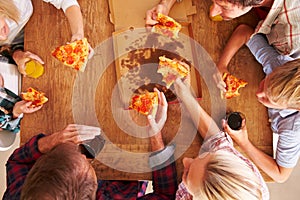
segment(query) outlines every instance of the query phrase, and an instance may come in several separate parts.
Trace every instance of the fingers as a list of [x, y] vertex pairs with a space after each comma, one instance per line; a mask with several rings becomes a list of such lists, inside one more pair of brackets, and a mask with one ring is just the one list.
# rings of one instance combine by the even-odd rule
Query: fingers
[[77, 33], [73, 34], [71, 38], [71, 42], [73, 42], [77, 40], [80, 40], [84, 38], [84, 34], [80, 33]]
[[28, 102], [23, 100], [23, 101], [18, 102], [16, 105], [17, 106], [19, 106], [20, 112], [23, 113], [31, 113], [35, 112], [39, 110], [43, 107], [43, 105], [32, 107], [32, 102]]
[[159, 101], [159, 104], [163, 106], [164, 108], [164, 106], [168, 106], [168, 104], [165, 96], [163, 92], [161, 92], [156, 88], [154, 88], [154, 91], [157, 92]]
[[[31, 104], [26, 104], [26, 108], [23, 109], [23, 113], [26, 113], [27, 114], [35, 112], [39, 110], [44, 106], [42, 105], [34, 107], [30, 107], [32, 102], [28, 102]], [[30, 106], [27, 106], [28, 105]]]
[[180, 78], [178, 78], [176, 79], [174, 84], [176, 93], [179, 93], [180, 95], [181, 91], [187, 90], [187, 88], [185, 84], [184, 84]]
[[146, 26], [150, 26], [150, 27], [158, 23], [158, 21], [156, 21], [157, 14], [156, 9], [156, 7], [152, 8], [152, 9], [147, 11], [146, 14]]
[[242, 122], [241, 128], [242, 126], [241, 130], [244, 130], [242, 131], [247, 130], [246, 123], [246, 119], [243, 119]]
[[88, 59], [91, 59], [94, 55], [94, 49], [90, 46], [92, 45], [88, 44], [89, 48], [89, 52]]
[[79, 135], [80, 140], [82, 141], [94, 139], [95, 137], [96, 136], [101, 134], [101, 129], [99, 127], [95, 127], [91, 126], [81, 125], [76, 124], [72, 126], [77, 130], [77, 131]]
[[150, 127], [154, 128], [155, 126], [156, 128], [156, 122], [152, 115], [148, 115], [147, 117]]
[[213, 76], [215, 83], [216, 81], [217, 86], [221, 91], [226, 92], [226, 84], [222, 79], [221, 74], [218, 72], [216, 72]]
[[[32, 53], [28, 51], [26, 53], [25, 51], [25, 56], [26, 58], [30, 58], [37, 61], [41, 64], [45, 64], [43, 60], [38, 56], [37, 55]], [[27, 59], [27, 61], [25, 61], [25, 63], [29, 61], [31, 59]]]

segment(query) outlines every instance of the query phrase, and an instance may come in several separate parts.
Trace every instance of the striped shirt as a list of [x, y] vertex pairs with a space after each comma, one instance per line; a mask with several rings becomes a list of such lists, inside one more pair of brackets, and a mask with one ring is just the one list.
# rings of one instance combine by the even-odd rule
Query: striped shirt
[[300, 58], [300, 22], [299, 24], [300, 18], [300, 1], [296, 0], [274, 0], [273, 4], [265, 20], [261, 21], [256, 28], [256, 33], [262, 33], [266, 35], [268, 40], [269, 44], [274, 46], [280, 54], [292, 56], [290, 57], [295, 58]]

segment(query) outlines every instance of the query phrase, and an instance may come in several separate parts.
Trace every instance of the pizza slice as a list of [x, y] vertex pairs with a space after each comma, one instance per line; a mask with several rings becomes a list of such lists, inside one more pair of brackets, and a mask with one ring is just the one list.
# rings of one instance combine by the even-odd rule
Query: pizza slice
[[48, 99], [45, 95], [44, 93], [38, 91], [31, 87], [29, 88], [28, 88], [26, 92], [22, 92], [21, 94], [21, 98], [26, 101], [31, 102], [32, 102], [31, 106], [34, 107], [36, 107], [42, 105], [48, 101]]
[[81, 39], [83, 40], [78, 40], [68, 44], [58, 47], [52, 51], [52, 56], [54, 57], [65, 65], [73, 68], [80, 71], [84, 72], [88, 60], [89, 54], [89, 46], [88, 42], [86, 38]]
[[221, 93], [222, 98], [224, 98], [229, 99], [240, 95], [241, 94], [237, 91], [242, 87], [245, 87], [248, 83], [245, 81], [225, 72], [223, 75], [222, 79], [226, 84], [226, 92], [221, 92], [222, 94]]
[[157, 92], [147, 92], [143, 94], [135, 94], [132, 96], [129, 108], [133, 109], [144, 115], [155, 115], [157, 110], [158, 104], [158, 96]]
[[155, 19], [159, 22], [153, 26], [151, 31], [155, 33], [159, 33], [160, 34], [165, 35], [172, 38], [178, 38], [179, 31], [181, 30], [182, 26], [172, 18], [168, 16], [164, 15], [160, 13], [158, 13], [157, 19]]
[[163, 78], [163, 80], [166, 84], [166, 87], [169, 89], [172, 84], [174, 83], [177, 78], [183, 78], [187, 76], [190, 72], [190, 70], [189, 66], [185, 63], [179, 61], [175, 59], [172, 60], [164, 56], [160, 56], [159, 59], [159, 64], [157, 72], [162, 74]]

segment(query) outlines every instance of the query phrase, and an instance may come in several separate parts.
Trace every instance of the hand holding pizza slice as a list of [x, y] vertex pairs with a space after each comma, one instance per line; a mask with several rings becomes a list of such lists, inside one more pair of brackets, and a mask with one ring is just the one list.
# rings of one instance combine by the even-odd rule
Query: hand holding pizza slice
[[237, 91], [242, 87], [245, 87], [248, 83], [245, 81], [225, 72], [222, 78], [226, 85], [225, 90], [226, 88], [226, 92], [221, 91], [221, 97], [224, 98], [228, 99], [239, 96], [241, 94]]
[[88, 42], [86, 38], [81, 39], [83, 40], [77, 40], [71, 43], [58, 47], [54, 50], [52, 52], [52, 56], [53, 56], [60, 61], [65, 65], [73, 68], [80, 71], [84, 72], [89, 56], [89, 46]]
[[182, 26], [172, 18], [168, 16], [164, 15], [160, 13], [158, 13], [157, 18], [158, 23], [153, 26], [151, 31], [155, 33], [159, 33], [160, 34], [165, 35], [172, 38], [178, 38], [179, 31], [181, 30]]
[[151, 115], [155, 116], [157, 110], [158, 104], [158, 96], [157, 92], [147, 92], [143, 94], [135, 94], [132, 96], [129, 108], [133, 109], [142, 114], [148, 116], [146, 115]]
[[28, 102], [32, 102], [31, 107], [37, 107], [42, 105], [48, 101], [48, 99], [45, 95], [44, 93], [38, 91], [31, 87], [27, 89], [27, 92], [22, 92], [21, 94], [21, 98], [26, 101]]
[[187, 77], [190, 73], [190, 67], [185, 63], [179, 61], [175, 59], [172, 60], [164, 56], [160, 56], [159, 59], [159, 64], [157, 72], [162, 74], [163, 78], [163, 80], [166, 84], [166, 87], [169, 89], [172, 84], [174, 83], [177, 78], [183, 78]]

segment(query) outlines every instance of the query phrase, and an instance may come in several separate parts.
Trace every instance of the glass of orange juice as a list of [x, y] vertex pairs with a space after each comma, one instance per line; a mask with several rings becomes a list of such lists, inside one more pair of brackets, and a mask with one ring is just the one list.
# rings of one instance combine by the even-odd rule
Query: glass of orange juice
[[[211, 16], [209, 12], [209, 16], [212, 21], [223, 21], [223, 17], [221, 15]], [[211, 5], [210, 8], [210, 13], [213, 8], [213, 5]]]
[[43, 76], [44, 70], [44, 66], [37, 61], [33, 60], [28, 61], [25, 65], [25, 71], [27, 76], [33, 78], [37, 78], [41, 76], [42, 74]]

